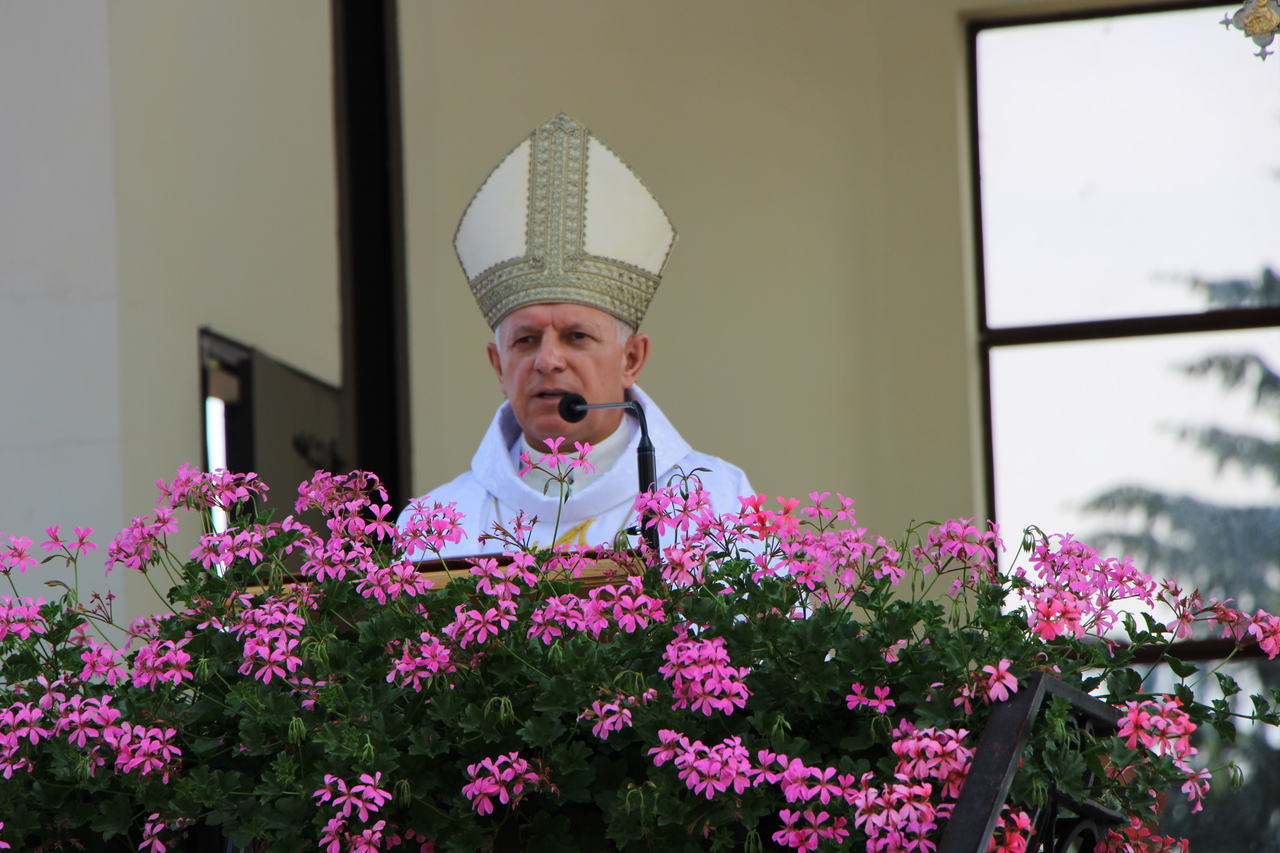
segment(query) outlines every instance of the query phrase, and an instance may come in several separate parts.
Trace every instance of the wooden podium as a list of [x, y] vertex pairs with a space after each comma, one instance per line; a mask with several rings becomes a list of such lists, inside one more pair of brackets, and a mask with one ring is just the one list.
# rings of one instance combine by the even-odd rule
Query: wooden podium
[[[501, 554], [481, 554], [464, 557], [420, 561], [415, 564], [420, 576], [432, 583], [429, 592], [440, 590], [454, 579], [470, 576], [470, 560], [495, 559], [501, 565], [510, 564], [511, 558]], [[593, 551], [581, 555], [585, 562], [577, 578], [563, 577], [557, 571], [555, 579], [581, 582], [583, 592], [610, 584], [623, 582], [629, 577], [638, 573], [631, 567], [606, 558], [597, 558]], [[283, 580], [287, 583], [311, 583], [308, 579], [296, 573], [288, 573]], [[248, 585], [244, 591], [254, 595], [266, 592], [264, 584]]]
[[[416, 565], [421, 576], [432, 583], [432, 590], [441, 589], [453, 579], [470, 576], [470, 559], [495, 559], [501, 566], [510, 563], [510, 558], [501, 554], [482, 554], [466, 557], [420, 561]], [[586, 564], [582, 566], [578, 578], [564, 578], [581, 582], [585, 591], [614, 583], [621, 583], [634, 573], [629, 567], [609, 559], [597, 559], [591, 551], [582, 556]]]

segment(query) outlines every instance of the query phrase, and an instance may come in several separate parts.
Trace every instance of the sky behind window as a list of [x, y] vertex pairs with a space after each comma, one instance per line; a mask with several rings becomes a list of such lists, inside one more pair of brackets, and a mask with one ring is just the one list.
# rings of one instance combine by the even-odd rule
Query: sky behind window
[[[1280, 271], [1280, 56], [1262, 63], [1241, 33], [1215, 24], [1237, 6], [985, 30], [978, 35], [979, 142], [988, 323], [997, 327], [1204, 311], [1203, 297], [1188, 286], [1191, 279], [1256, 278], [1264, 266]], [[1277, 488], [1270, 478], [1214, 469], [1211, 459], [1176, 437], [1176, 425], [1214, 425], [1280, 440], [1280, 418], [1254, 410], [1246, 393], [1225, 391], [1215, 378], [1186, 378], [1178, 366], [1215, 352], [1256, 352], [1280, 370], [1280, 329], [998, 349], [991, 356], [998, 516], [1013, 543], [1024, 524], [1083, 535], [1106, 524], [1079, 511], [1086, 501], [1107, 488], [1128, 483], [1233, 504], [1276, 504]]]

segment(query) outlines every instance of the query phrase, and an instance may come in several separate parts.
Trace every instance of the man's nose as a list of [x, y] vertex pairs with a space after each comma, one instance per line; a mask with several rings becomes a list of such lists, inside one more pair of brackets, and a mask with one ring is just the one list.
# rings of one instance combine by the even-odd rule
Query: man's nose
[[538, 350], [535, 366], [540, 372], [547, 373], [562, 370], [565, 366], [564, 351], [559, 341], [552, 339], [548, 335], [541, 343]]

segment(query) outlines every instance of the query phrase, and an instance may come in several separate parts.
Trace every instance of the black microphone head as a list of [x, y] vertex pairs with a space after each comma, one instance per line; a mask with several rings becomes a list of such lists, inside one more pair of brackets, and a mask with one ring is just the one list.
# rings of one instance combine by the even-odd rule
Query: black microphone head
[[561, 419], [569, 423], [576, 423], [584, 420], [588, 412], [586, 400], [581, 394], [569, 393], [562, 397], [558, 405], [558, 413]]

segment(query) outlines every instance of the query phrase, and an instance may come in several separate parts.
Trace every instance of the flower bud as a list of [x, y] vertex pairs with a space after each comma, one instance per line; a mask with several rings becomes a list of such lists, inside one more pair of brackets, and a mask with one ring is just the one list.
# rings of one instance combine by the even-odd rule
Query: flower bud
[[296, 745], [300, 744], [306, 739], [307, 733], [306, 727], [302, 720], [298, 717], [294, 715], [289, 722], [287, 732], [287, 740], [291, 743]]

